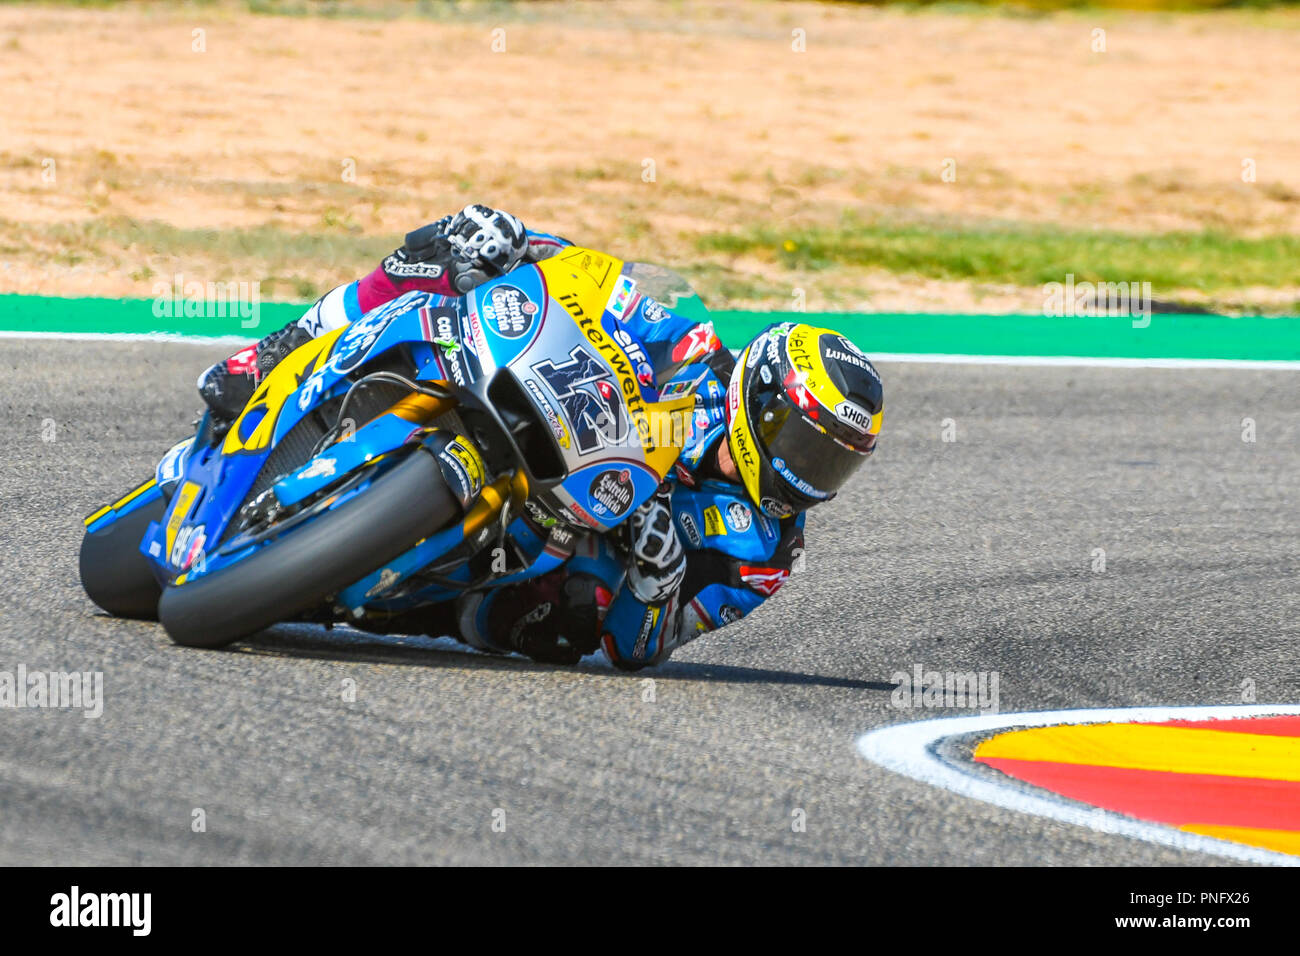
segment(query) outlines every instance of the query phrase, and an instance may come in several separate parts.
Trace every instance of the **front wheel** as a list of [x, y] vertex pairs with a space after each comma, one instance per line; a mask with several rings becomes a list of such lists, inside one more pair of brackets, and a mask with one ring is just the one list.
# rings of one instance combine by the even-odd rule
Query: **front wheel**
[[148, 562], [140, 550], [140, 544], [151, 522], [161, 521], [166, 507], [165, 499], [159, 494], [156, 499], [130, 512], [97, 531], [85, 533], [79, 555], [79, 569], [81, 582], [86, 593], [95, 604], [113, 616], [145, 620], [156, 620], [161, 589]]
[[159, 605], [159, 620], [177, 644], [212, 648], [219, 647], [314, 608], [341, 589], [369, 574], [460, 516], [461, 504], [447, 487], [434, 457], [418, 449], [348, 502], [322, 514], [237, 563], [164, 590]]

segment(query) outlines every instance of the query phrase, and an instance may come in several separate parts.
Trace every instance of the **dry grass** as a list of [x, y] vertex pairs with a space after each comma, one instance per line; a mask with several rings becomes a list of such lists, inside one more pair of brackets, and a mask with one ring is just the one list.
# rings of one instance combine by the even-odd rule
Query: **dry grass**
[[[1282, 11], [1173, 16], [1096, 12], [1031, 18], [899, 12], [851, 6], [729, 2], [471, 5], [453, 20], [254, 16], [238, 4], [112, 8], [0, 7], [0, 291], [145, 296], [158, 274], [275, 279], [272, 293], [292, 299], [351, 277], [412, 227], [475, 199], [510, 208], [531, 224], [633, 257], [695, 263], [706, 294], [732, 305], [785, 306], [795, 285], [807, 290], [809, 306], [889, 308], [1033, 308], [1042, 302], [1038, 289], [996, 280], [935, 278], [856, 261], [819, 269], [701, 238], [757, 228], [808, 235], [837, 228], [846, 208], [871, 221], [1035, 224], [1139, 234], [1192, 229], [1257, 238], [1300, 231], [1300, 121], [1293, 70], [1300, 16]], [[1172, 288], [1156, 291], [1251, 307], [1293, 307], [1300, 290], [1284, 280], [1210, 295]], [[1094, 28], [1106, 29], [1106, 53], [1089, 49]], [[491, 52], [495, 28], [505, 29], [506, 53]], [[795, 29], [806, 31], [807, 53], [790, 49]], [[1242, 182], [1244, 159], [1256, 163], [1258, 182]], [[191, 51], [195, 29], [203, 29], [206, 52]], [[941, 177], [947, 159], [955, 160], [956, 182]], [[655, 182], [643, 182], [644, 161], [655, 163]]]

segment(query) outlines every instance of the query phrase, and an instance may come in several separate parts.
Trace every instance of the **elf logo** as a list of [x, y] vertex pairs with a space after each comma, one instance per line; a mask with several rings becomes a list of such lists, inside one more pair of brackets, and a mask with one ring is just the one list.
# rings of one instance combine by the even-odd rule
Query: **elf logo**
[[130, 927], [134, 936], [148, 936], [151, 931], [151, 893], [81, 893], [78, 886], [73, 885], [69, 893], [58, 893], [51, 897], [50, 925], [56, 927]]

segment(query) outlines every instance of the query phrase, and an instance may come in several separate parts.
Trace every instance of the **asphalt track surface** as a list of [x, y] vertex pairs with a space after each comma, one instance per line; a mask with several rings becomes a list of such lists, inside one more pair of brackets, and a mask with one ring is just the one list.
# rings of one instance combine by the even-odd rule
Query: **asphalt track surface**
[[[103, 670], [106, 702], [99, 720], [66, 710], [0, 710], [0, 864], [473, 863], [1148, 864], [1222, 861], [982, 804], [888, 772], [858, 757], [854, 739], [873, 726], [964, 713], [891, 707], [890, 674], [913, 669], [999, 672], [1001, 711], [1240, 702], [1248, 678], [1260, 703], [1295, 702], [1300, 691], [1300, 513], [1300, 375], [1293, 371], [1064, 368], [883, 363], [887, 419], [878, 455], [838, 500], [810, 516], [807, 569], [751, 619], [686, 647], [664, 668], [630, 677], [595, 663], [568, 670], [460, 652], [443, 641], [387, 638], [299, 626], [278, 627], [223, 652], [175, 648], [156, 625], [110, 620], [81, 594], [76, 564], [82, 516], [136, 484], [195, 416], [194, 376], [225, 350], [184, 344], [39, 341], [0, 340], [0, 670]], [[1256, 442], [1242, 441], [1243, 418], [1255, 420]], [[206, 832], [191, 831], [195, 808], [206, 814]], [[1094, 572], [1095, 548], [1105, 548], [1105, 572]], [[942, 441], [945, 418], [954, 421], [956, 441]], [[343, 700], [346, 679], [356, 681], [356, 702]]]

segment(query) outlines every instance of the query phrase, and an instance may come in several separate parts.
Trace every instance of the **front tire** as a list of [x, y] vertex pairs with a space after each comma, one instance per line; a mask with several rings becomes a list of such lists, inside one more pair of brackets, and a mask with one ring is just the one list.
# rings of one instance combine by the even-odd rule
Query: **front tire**
[[79, 555], [80, 580], [87, 595], [94, 603], [112, 616], [150, 621], [158, 619], [158, 604], [162, 589], [139, 548], [150, 523], [161, 520], [166, 509], [166, 500], [160, 495], [154, 501], [135, 509], [99, 530], [85, 533]]
[[332, 594], [372, 572], [461, 515], [461, 505], [448, 488], [434, 457], [419, 449], [351, 500], [321, 515], [237, 563], [164, 590], [158, 608], [160, 621], [176, 644], [214, 649], [314, 608]]

